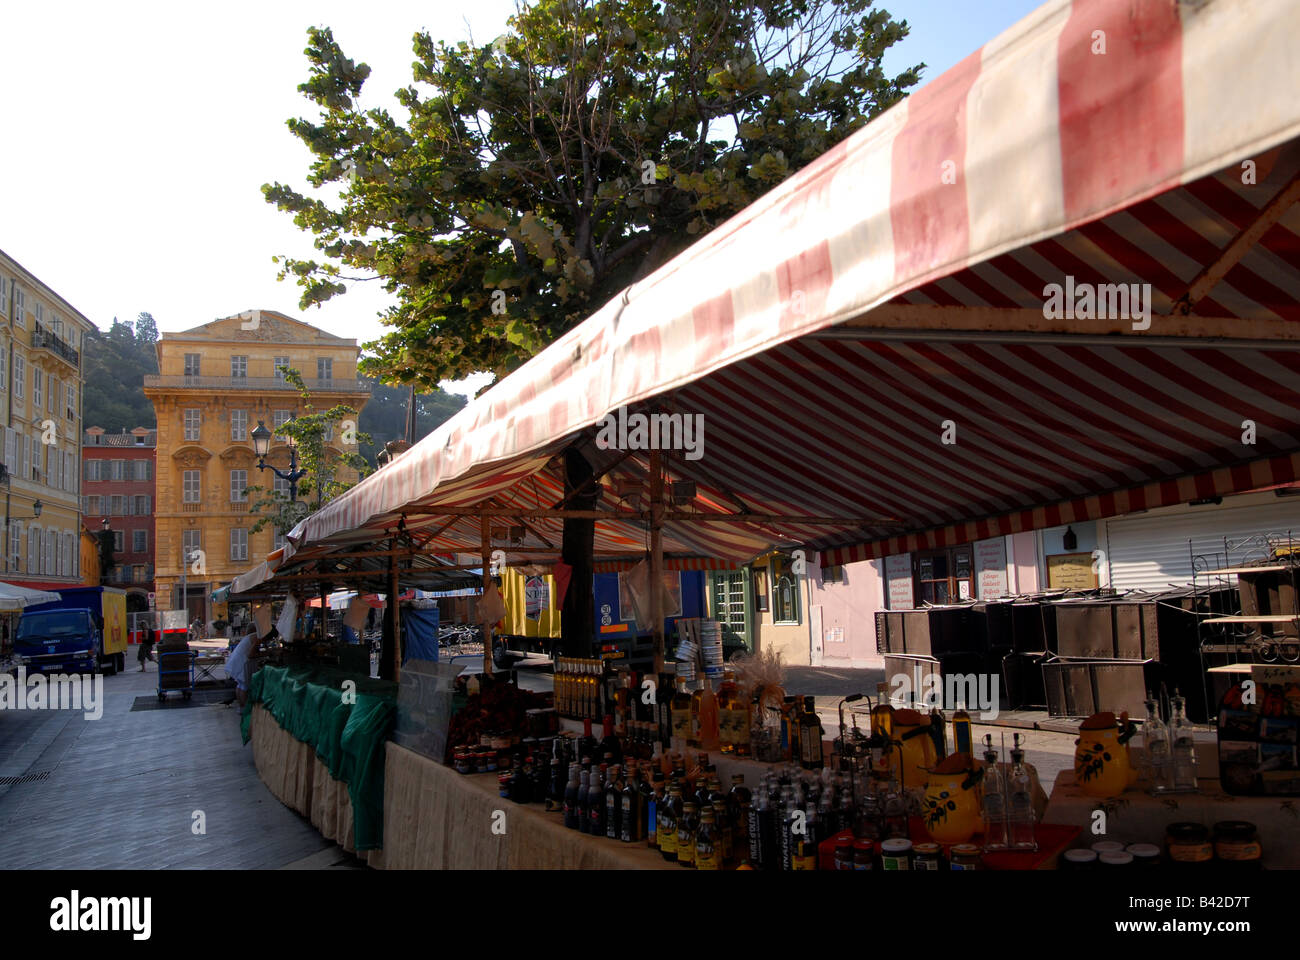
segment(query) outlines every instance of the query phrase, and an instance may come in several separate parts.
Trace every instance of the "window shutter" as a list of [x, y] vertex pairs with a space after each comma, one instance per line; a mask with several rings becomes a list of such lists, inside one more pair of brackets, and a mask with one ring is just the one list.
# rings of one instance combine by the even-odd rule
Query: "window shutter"
[[16, 447], [16, 432], [11, 428], [5, 427], [4, 454], [4, 461], [11, 473], [14, 472]]

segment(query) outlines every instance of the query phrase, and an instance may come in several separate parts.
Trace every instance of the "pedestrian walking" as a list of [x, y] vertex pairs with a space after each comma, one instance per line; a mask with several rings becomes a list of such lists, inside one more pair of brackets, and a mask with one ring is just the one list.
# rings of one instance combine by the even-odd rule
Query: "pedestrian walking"
[[153, 654], [154, 638], [154, 633], [153, 629], [146, 629], [144, 632], [144, 638], [140, 644], [137, 654], [137, 658], [140, 665], [140, 671], [145, 672], [145, 664], [146, 660], [153, 662], [155, 658]]

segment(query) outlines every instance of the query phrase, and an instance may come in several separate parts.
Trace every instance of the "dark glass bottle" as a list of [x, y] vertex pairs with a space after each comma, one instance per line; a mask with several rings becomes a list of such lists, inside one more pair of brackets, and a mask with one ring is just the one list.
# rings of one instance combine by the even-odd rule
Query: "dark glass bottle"
[[619, 838], [623, 843], [633, 843], [642, 839], [644, 823], [644, 798], [639, 788], [640, 782], [635, 761], [632, 761], [625, 779], [620, 799], [621, 804]]
[[593, 780], [589, 792], [588, 817], [589, 824], [587, 832], [594, 836], [605, 836], [605, 778], [608, 774], [608, 769], [603, 764], [593, 775]]
[[697, 803], [687, 801], [683, 806], [683, 811], [678, 823], [678, 854], [677, 863], [688, 868], [695, 868], [696, 841], [699, 824], [699, 816]]
[[678, 823], [683, 805], [680, 789], [675, 782], [669, 787], [667, 799], [659, 806], [658, 836], [660, 852], [667, 861], [676, 861], [678, 857]]
[[609, 839], [619, 839], [621, 835], [622, 791], [622, 785], [619, 765], [613, 765], [608, 768], [609, 773], [604, 793], [604, 835]]
[[582, 833], [590, 833], [590, 803], [591, 783], [595, 773], [587, 763], [580, 773], [580, 785], [578, 793], [579, 828]]
[[805, 696], [803, 702], [803, 710], [800, 716], [799, 729], [800, 762], [803, 767], [811, 770], [820, 769], [824, 764], [822, 739], [823, 732], [819, 718], [815, 710], [815, 701], [813, 696]]
[[569, 767], [569, 778], [564, 790], [564, 825], [571, 829], [580, 829], [581, 813], [579, 794], [581, 773], [579, 764], [571, 763]]
[[645, 823], [645, 837], [647, 846], [658, 849], [658, 805], [663, 802], [665, 795], [664, 776], [661, 770], [654, 768], [652, 781], [648, 783], [643, 779], [641, 783], [641, 788], [644, 795]]
[[749, 841], [749, 816], [752, 797], [744, 782], [744, 776], [738, 774], [731, 777], [732, 786], [726, 798], [727, 822], [732, 832], [732, 855], [735, 860], [752, 860], [753, 856]]
[[599, 758], [604, 752], [598, 748], [599, 746], [592, 732], [592, 723], [590, 719], [584, 719], [584, 733], [578, 744], [578, 756], [583, 757]]
[[603, 722], [603, 736], [597, 753], [604, 754], [606, 764], [621, 764], [623, 751], [615, 729], [614, 715], [605, 715]]

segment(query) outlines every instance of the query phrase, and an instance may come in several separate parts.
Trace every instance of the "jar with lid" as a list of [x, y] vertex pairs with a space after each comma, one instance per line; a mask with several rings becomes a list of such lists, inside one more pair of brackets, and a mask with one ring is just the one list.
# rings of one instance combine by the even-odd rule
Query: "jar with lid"
[[875, 868], [874, 851], [874, 842], [863, 839], [853, 841], [853, 869], [858, 870], [871, 870]]
[[920, 871], [938, 871], [942, 869], [942, 858], [939, 844], [931, 842], [923, 842], [915, 845], [913, 852], [913, 869]]
[[1254, 824], [1246, 821], [1222, 821], [1215, 824], [1213, 830], [1214, 859], [1221, 865], [1242, 869], [1256, 869], [1261, 866], [1262, 848], [1258, 840], [1257, 830]]
[[1161, 849], [1157, 844], [1147, 843], [1134, 843], [1127, 846], [1126, 851], [1133, 856], [1133, 862], [1135, 866], [1159, 866], [1161, 862]]
[[1065, 851], [1062, 857], [1061, 864], [1061, 870], [1078, 871], [1095, 869], [1098, 865], [1098, 854], [1090, 848], [1076, 848]]
[[1098, 861], [1102, 868], [1127, 867], [1131, 867], [1134, 862], [1134, 858], [1132, 854], [1123, 850], [1118, 851], [1112, 851], [1103, 853], [1098, 856]]
[[1168, 825], [1166, 829], [1166, 849], [1171, 866], [1184, 867], [1208, 867], [1213, 861], [1214, 852], [1210, 840], [1209, 830], [1202, 824], [1191, 822], [1176, 822]]
[[1099, 858], [1106, 853], [1122, 852], [1126, 846], [1122, 842], [1111, 840], [1104, 840], [1093, 843], [1091, 846], [1092, 851], [1096, 853]]
[[908, 871], [912, 869], [912, 842], [905, 838], [890, 838], [881, 843], [881, 869], [887, 871]]
[[974, 844], [967, 843], [954, 845], [950, 850], [949, 863], [949, 869], [954, 871], [963, 870], [976, 870], [981, 869], [980, 848]]
[[834, 849], [834, 869], [839, 870], [854, 870], [854, 840], [849, 837], [844, 837], [837, 840]]

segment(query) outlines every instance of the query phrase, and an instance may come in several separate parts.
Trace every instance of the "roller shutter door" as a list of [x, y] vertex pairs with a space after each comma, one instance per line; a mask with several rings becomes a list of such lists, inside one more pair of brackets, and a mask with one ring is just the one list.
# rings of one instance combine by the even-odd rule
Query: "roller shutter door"
[[[1300, 498], [1289, 498], [1267, 503], [1234, 507], [1227, 505], [1198, 507], [1174, 514], [1113, 519], [1106, 523], [1107, 555], [1112, 588], [1120, 589], [1156, 589], [1192, 583], [1192, 556], [1224, 555], [1225, 541], [1254, 536], [1290, 533], [1300, 541]], [[1230, 563], [1259, 557], [1260, 546], [1231, 551]]]

